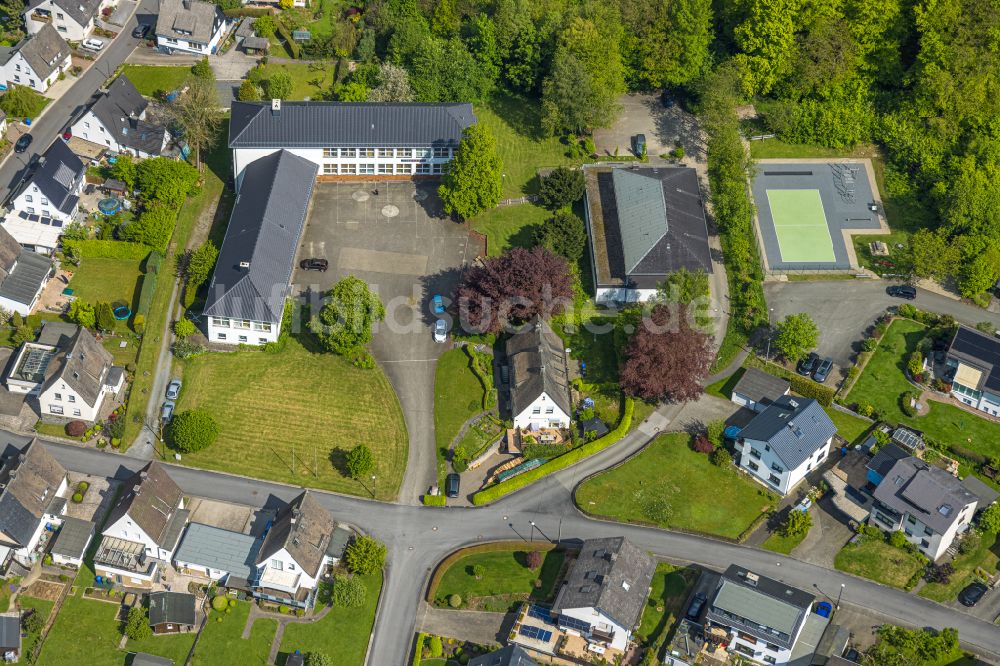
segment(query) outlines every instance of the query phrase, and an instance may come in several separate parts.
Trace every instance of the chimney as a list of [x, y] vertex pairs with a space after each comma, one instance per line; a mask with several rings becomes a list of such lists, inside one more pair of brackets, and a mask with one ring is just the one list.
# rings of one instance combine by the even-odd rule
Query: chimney
[[191, 0], [183, 0], [183, 6], [185, 10], [190, 10], [191, 8]]
[[148, 478], [148, 473], [145, 469], [139, 472], [140, 479], [144, 480]]
[[748, 584], [756, 588], [760, 577], [756, 574], [751, 572], [747, 572], [746, 576], [746, 580]]
[[281, 108], [281, 99], [271, 99], [271, 108], [272, 116], [276, 116], [280, 114]]
[[244, 269], [248, 270], [250, 266], [250, 262], [248, 261], [241, 261], [239, 264], [240, 269]]
[[136, 496], [140, 494], [141, 485], [137, 484], [133, 486], [133, 492]]

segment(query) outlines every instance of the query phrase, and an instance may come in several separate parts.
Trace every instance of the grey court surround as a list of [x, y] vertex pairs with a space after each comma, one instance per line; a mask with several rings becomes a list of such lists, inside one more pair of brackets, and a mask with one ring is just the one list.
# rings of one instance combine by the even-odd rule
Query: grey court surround
[[[851, 267], [843, 234], [844, 230], [870, 230], [877, 233], [881, 227], [877, 214], [868, 208], [876, 200], [871, 188], [867, 166], [863, 161], [836, 163], [823, 162], [807, 163], [758, 163], [752, 183], [752, 191], [758, 213], [759, 229], [768, 267], [773, 270], [800, 270], [847, 269]], [[833, 244], [835, 261], [798, 263], [782, 259], [766, 190], [819, 190]]]

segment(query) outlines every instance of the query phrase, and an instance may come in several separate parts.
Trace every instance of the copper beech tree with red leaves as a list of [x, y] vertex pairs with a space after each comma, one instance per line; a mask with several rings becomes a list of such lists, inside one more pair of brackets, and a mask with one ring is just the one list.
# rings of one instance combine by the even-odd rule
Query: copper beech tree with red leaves
[[499, 333], [509, 324], [518, 325], [539, 314], [546, 319], [562, 311], [565, 305], [572, 302], [573, 292], [569, 267], [565, 259], [542, 247], [530, 249], [515, 248], [498, 257], [487, 259], [482, 266], [474, 267], [466, 272], [456, 292], [459, 315], [464, 328], [470, 332], [484, 332]]
[[684, 306], [662, 304], [654, 307], [649, 316], [654, 326], [641, 324], [627, 345], [620, 378], [621, 386], [627, 395], [651, 401], [685, 402], [696, 399], [702, 392], [702, 383], [713, 357], [708, 335], [692, 327], [692, 319]]

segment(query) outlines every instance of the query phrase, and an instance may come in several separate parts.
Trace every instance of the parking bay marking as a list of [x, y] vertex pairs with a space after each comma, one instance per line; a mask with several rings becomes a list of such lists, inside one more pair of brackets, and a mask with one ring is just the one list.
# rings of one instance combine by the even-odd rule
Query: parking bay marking
[[338, 269], [346, 271], [352, 270], [370, 272], [377, 272], [404, 275], [422, 276], [426, 274], [428, 259], [427, 255], [420, 255], [345, 247], [340, 250], [338, 262]]

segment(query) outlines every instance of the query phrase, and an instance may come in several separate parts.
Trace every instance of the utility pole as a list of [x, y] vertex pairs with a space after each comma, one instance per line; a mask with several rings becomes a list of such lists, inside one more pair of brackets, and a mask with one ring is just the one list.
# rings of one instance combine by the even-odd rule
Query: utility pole
[[838, 595], [838, 598], [836, 606], [836, 610], [839, 611], [840, 609], [842, 595], [847, 584], [841, 583], [840, 587], [840, 591]]
[[376, 490], [376, 475], [373, 474], [371, 477], [373, 484], [372, 495], [373, 493], [373, 499], [375, 499], [377, 493]]

